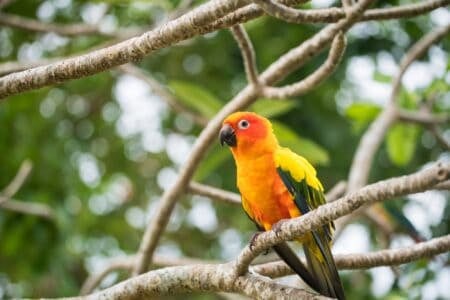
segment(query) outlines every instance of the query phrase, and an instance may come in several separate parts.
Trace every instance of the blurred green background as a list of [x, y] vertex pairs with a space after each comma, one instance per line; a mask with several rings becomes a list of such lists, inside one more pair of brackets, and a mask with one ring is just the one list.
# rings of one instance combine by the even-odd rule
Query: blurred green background
[[[223, 30], [183, 42], [152, 54], [138, 64], [140, 68], [163, 85], [189, 113], [180, 113], [169, 105], [143, 81], [118, 69], [11, 97], [0, 104], [0, 188], [8, 185], [25, 159], [33, 162], [33, 172], [14, 198], [25, 203], [34, 202], [48, 205], [54, 212], [54, 219], [47, 219], [14, 212], [0, 207], [0, 298], [23, 297], [49, 297], [77, 295], [83, 282], [89, 274], [100, 270], [111, 258], [133, 254], [137, 251], [145, 226], [151, 218], [161, 194], [172, 184], [202, 127], [191, 115], [195, 114], [203, 120], [209, 118], [247, 84], [240, 52], [229, 31]], [[326, 189], [346, 178], [360, 137], [388, 100], [391, 81], [401, 57], [415, 41], [434, 28], [449, 23], [450, 14], [447, 8], [441, 8], [428, 15], [400, 21], [367, 22], [354, 27], [348, 34], [348, 48], [339, 69], [320, 86], [301, 97], [279, 102], [263, 99], [250, 108], [271, 118], [282, 143], [308, 158], [316, 167]], [[168, 256], [223, 260], [233, 259], [246, 244], [255, 228], [239, 207], [188, 194], [180, 198], [156, 252]], [[179, 0], [131, 1], [20, 0], [11, 2], [2, 11], [47, 22], [95, 24], [107, 32], [133, 27], [148, 28], [160, 22], [179, 6]], [[448, 255], [442, 259], [430, 261], [424, 260], [399, 267], [399, 277], [390, 268], [377, 268], [370, 271], [346, 271], [341, 273], [349, 299], [449, 299], [450, 268], [446, 263]], [[369, 181], [410, 173], [437, 159], [449, 160], [449, 155], [430, 132], [412, 124], [398, 124], [390, 130], [375, 160]], [[434, 112], [450, 112], [450, 70], [449, 56], [450, 40], [447, 36], [440, 44], [433, 46], [421, 60], [413, 64], [405, 76], [399, 101], [404, 108], [415, 110], [424, 102], [435, 96]], [[108, 37], [97, 35], [66, 37], [53, 33], [36, 33], [0, 26], [0, 64], [12, 61], [25, 62], [71, 55], [85, 51], [109, 41]], [[323, 25], [292, 25], [267, 16], [245, 24], [256, 50], [258, 69], [263, 70], [284, 53], [318, 31]], [[396, 201], [396, 205], [426, 238], [450, 233], [449, 193], [433, 191]], [[235, 191], [234, 163], [228, 150], [216, 144], [211, 146], [194, 177], [200, 182]], [[352, 253], [383, 248], [372, 223], [361, 222], [349, 226], [336, 243], [336, 253]], [[323, 53], [286, 79], [284, 83], [294, 82], [310, 74], [327, 56]], [[189, 294], [164, 299], [219, 299], [217, 295]], [[414, 242], [400, 232], [391, 242], [391, 246], [406, 246]], [[101, 285], [106, 287], [128, 275], [119, 272], [109, 275]], [[377, 7], [405, 4], [411, 1], [377, 1]], [[313, 1], [304, 7], [334, 5], [339, 1]], [[449, 141], [449, 127], [446, 123], [441, 132]]]

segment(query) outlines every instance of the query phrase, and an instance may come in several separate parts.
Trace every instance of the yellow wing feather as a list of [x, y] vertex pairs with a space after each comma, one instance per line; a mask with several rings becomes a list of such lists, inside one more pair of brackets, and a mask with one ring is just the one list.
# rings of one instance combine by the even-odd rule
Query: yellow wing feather
[[303, 157], [291, 151], [289, 148], [279, 147], [275, 153], [275, 159], [276, 167], [280, 167], [284, 171], [288, 171], [296, 181], [300, 182], [305, 178], [307, 184], [312, 187], [319, 191], [323, 191], [323, 187], [321, 183], [316, 176], [316, 171], [312, 165]]

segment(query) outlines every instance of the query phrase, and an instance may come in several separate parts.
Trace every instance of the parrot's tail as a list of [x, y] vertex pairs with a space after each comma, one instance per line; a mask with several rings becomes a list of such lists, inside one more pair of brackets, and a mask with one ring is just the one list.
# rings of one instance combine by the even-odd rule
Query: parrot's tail
[[308, 242], [303, 244], [304, 252], [307, 260], [308, 266], [312, 274], [319, 286], [318, 291], [325, 296], [336, 298], [340, 300], [344, 300], [345, 298], [344, 291], [335, 264], [329, 245], [324, 241], [320, 237], [317, 233], [313, 232], [314, 239]]

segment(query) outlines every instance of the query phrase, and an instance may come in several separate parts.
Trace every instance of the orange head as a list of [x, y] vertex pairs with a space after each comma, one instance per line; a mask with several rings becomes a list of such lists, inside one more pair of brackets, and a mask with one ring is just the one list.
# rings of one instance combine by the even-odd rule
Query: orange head
[[273, 133], [270, 121], [263, 117], [255, 113], [249, 112], [237, 112], [230, 115], [224, 120], [223, 125], [220, 131], [219, 138], [222, 145], [226, 144], [231, 147], [231, 150], [235, 156], [240, 155], [246, 156], [247, 155], [257, 156], [274, 151], [278, 144], [278, 143]]

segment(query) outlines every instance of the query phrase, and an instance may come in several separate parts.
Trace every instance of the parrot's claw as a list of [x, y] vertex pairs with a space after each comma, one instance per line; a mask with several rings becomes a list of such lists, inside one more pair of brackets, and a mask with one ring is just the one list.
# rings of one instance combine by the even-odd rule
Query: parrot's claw
[[289, 220], [287, 219], [282, 219], [280, 220], [272, 226], [272, 230], [275, 232], [276, 236], [280, 236], [279, 235], [281, 231], [281, 228], [282, 224], [286, 222], [287, 221]]
[[255, 244], [257, 237], [262, 233], [260, 232], [255, 232], [250, 240], [249, 245], [250, 250], [253, 251], [253, 246], [254, 248]]

